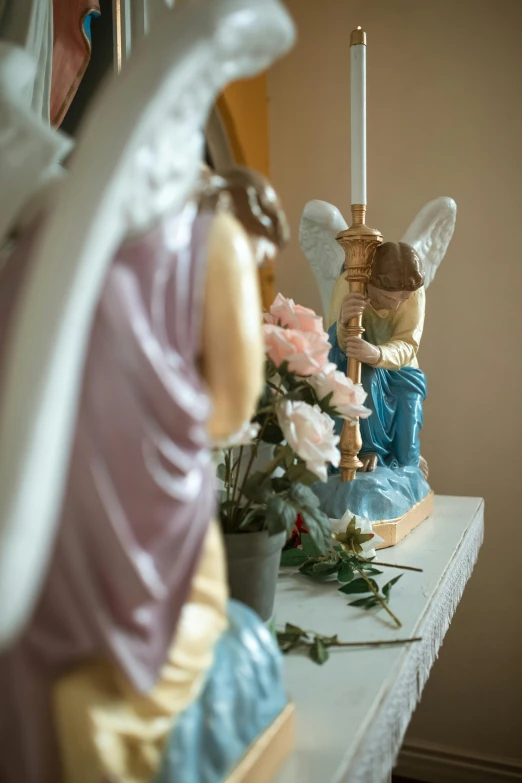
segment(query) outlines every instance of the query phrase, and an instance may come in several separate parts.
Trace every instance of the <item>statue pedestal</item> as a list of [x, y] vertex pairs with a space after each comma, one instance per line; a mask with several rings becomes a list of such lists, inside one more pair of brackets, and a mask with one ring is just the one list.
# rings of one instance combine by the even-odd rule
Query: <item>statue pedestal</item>
[[393, 519], [377, 521], [372, 523], [372, 527], [375, 533], [383, 538], [383, 543], [375, 547], [377, 550], [394, 546], [432, 514], [434, 505], [434, 493], [431, 489], [427, 496], [425, 497], [403, 515]]
[[377, 467], [373, 472], [357, 472], [355, 478], [349, 482], [343, 482], [339, 474], [331, 475], [326, 483], [317, 482], [313, 487], [314, 493], [318, 496], [322, 510], [332, 519], [341, 519], [347, 511], [355, 515], [371, 521], [374, 532], [379, 534], [385, 541], [379, 548], [394, 546], [431, 514], [433, 507], [433, 493], [418, 467]]
[[293, 750], [295, 743], [294, 719], [295, 711], [293, 704], [288, 704], [272, 724], [249, 748], [241, 761], [227, 779], [225, 783], [269, 783]]

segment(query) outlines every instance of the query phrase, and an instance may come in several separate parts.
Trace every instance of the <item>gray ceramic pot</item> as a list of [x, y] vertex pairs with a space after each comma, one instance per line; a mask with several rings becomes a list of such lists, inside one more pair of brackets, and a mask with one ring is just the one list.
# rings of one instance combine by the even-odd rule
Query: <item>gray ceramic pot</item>
[[256, 611], [264, 622], [269, 620], [273, 614], [276, 586], [281, 552], [286, 540], [286, 532], [282, 532], [271, 536], [265, 531], [249, 533], [225, 534], [224, 539], [228, 570], [228, 577], [231, 597], [247, 605]]

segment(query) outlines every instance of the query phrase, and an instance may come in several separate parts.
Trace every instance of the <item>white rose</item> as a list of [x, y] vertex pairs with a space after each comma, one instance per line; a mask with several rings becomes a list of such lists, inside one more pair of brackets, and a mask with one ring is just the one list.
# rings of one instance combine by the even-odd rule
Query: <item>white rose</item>
[[350, 510], [347, 510], [341, 519], [330, 519], [332, 533], [345, 533], [348, 525], [355, 516], [356, 523], [355, 525], [362, 535], [373, 534], [373, 539], [359, 544], [362, 548], [362, 554], [366, 559], [374, 558], [376, 555], [375, 547], [384, 541], [378, 534], [374, 533], [371, 522], [367, 519], [352, 513]]
[[342, 372], [337, 369], [335, 364], [329, 362], [320, 373], [309, 378], [309, 382], [316, 392], [320, 401], [332, 393], [329, 404], [337, 410], [340, 417], [347, 419], [352, 419], [357, 417], [366, 418], [372, 413], [363, 404], [367, 396], [361, 384], [356, 384]]
[[301, 401], [284, 400], [278, 407], [277, 412], [278, 421], [287, 442], [305, 463], [308, 469], [315, 474], [323, 481], [327, 481], [327, 466], [329, 462], [337, 468], [340, 461], [340, 453], [337, 447], [339, 436], [335, 435], [333, 430], [334, 422], [328, 415], [322, 412], [318, 406], [313, 406]]

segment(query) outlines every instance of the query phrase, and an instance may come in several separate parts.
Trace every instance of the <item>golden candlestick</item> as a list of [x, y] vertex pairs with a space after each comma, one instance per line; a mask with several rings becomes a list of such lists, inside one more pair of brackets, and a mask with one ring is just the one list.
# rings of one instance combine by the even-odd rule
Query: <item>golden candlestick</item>
[[[337, 235], [336, 239], [345, 252], [345, 271], [350, 293], [365, 293], [376, 248], [382, 243], [383, 239], [379, 231], [368, 227], [365, 223], [366, 205], [355, 204], [351, 206], [352, 216], [352, 224], [350, 228]], [[359, 422], [357, 418], [355, 424], [345, 421], [343, 426], [340, 443], [341, 457], [341, 481], [346, 482], [353, 481], [357, 471], [362, 465], [358, 457], [362, 444]], [[347, 375], [355, 383], [361, 384], [361, 365], [359, 361], [348, 357]], [[362, 322], [362, 314], [350, 320], [347, 326], [348, 336], [355, 336], [361, 338], [363, 333]]]

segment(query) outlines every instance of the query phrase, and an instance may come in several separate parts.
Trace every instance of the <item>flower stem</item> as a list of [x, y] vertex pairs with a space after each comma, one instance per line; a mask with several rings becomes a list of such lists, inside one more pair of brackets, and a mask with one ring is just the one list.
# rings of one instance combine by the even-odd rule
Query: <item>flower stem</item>
[[227, 503], [230, 499], [230, 494], [231, 472], [230, 462], [231, 454], [231, 450], [227, 450], [225, 453], [225, 464], [226, 472], [225, 479], [226, 487]]
[[388, 605], [386, 601], [374, 587], [371, 581], [364, 573], [363, 569], [358, 569], [360, 575], [364, 580], [367, 584], [370, 590], [381, 605], [394, 621], [398, 627], [402, 627], [402, 623], [391, 610]]
[[393, 645], [400, 645], [422, 641], [422, 637], [413, 637], [413, 638], [386, 640], [372, 641], [350, 642], [335, 642], [330, 646], [345, 647], [374, 646]]
[[[248, 480], [253, 463], [257, 455], [260, 442], [263, 434], [266, 427], [267, 421], [271, 417], [267, 416], [257, 437], [255, 444], [252, 445], [250, 458], [249, 458], [243, 479], [242, 486], [239, 488], [238, 501], [244, 493], [243, 488]], [[239, 511], [239, 503], [238, 505], [237, 511]]]
[[[276, 457], [268, 464], [263, 472], [267, 475], [270, 475], [277, 466], [285, 457], [281, 455]], [[238, 506], [238, 511], [243, 511], [243, 519], [247, 512], [249, 510], [253, 502], [252, 500], [249, 500], [245, 506], [241, 510]]]
[[363, 558], [359, 558], [366, 563], [379, 566], [395, 568], [412, 571], [419, 572], [423, 572], [423, 569], [415, 567], [382, 562], [374, 560], [368, 560]]
[[347, 647], [374, 646], [400, 645], [418, 642], [422, 641], [422, 637], [415, 637], [411, 638], [387, 640], [370, 641], [348, 642], [331, 642], [326, 646]]
[[[277, 395], [280, 391], [282, 386], [282, 380], [281, 378], [279, 384], [275, 391], [276, 403], [268, 408], [267, 407], [267, 412], [260, 431], [252, 448], [251, 456], [250, 457], [243, 480], [243, 486], [245, 485], [247, 480], [248, 480], [253, 463], [257, 455], [260, 443], [262, 442], [262, 438], [267, 425], [275, 416], [275, 408], [277, 404]], [[242, 487], [240, 489], [238, 499], [240, 498], [243, 493]]]
[[235, 500], [238, 483], [241, 464], [244, 448], [244, 446], [240, 446], [239, 455], [234, 467], [236, 471], [232, 493], [232, 501], [234, 502]]

